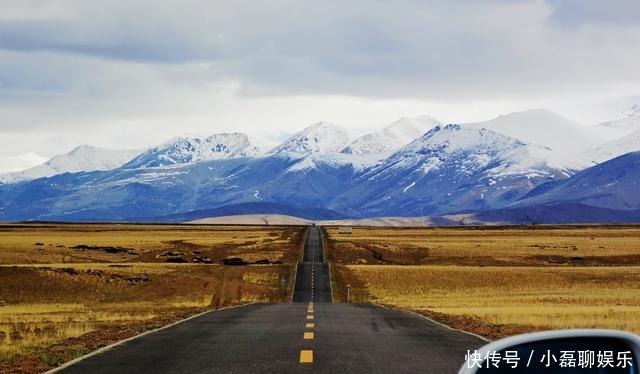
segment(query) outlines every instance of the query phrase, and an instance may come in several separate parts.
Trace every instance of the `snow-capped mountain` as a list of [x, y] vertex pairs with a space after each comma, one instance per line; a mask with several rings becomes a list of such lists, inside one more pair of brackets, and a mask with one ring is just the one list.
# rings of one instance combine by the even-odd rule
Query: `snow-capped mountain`
[[583, 152], [580, 156], [589, 160], [595, 163], [600, 163], [631, 152], [640, 151], [640, 105], [635, 105], [622, 112], [617, 119], [599, 124], [595, 128], [610, 134], [616, 135], [616, 138], [605, 142]]
[[318, 153], [312, 153], [296, 160], [296, 163], [287, 169], [287, 172], [304, 172], [313, 169], [322, 168], [326, 169], [348, 167], [352, 168], [355, 172], [359, 172], [380, 162], [378, 157], [372, 157], [369, 155], [360, 155], [337, 153], [326, 153], [322, 154]]
[[7, 173], [15, 172], [33, 167], [41, 164], [47, 161], [47, 158], [41, 156], [33, 152], [29, 152], [21, 155], [13, 156], [8, 156], [0, 157], [0, 174]]
[[599, 124], [597, 127], [604, 129], [610, 130], [619, 135], [619, 136], [623, 136], [640, 130], [640, 105], [636, 104], [624, 111], [622, 113], [617, 119]]
[[335, 153], [339, 152], [343, 149], [351, 142], [353, 135], [346, 129], [338, 125], [327, 122], [318, 122], [297, 133], [270, 151], [271, 154], [282, 153], [303, 155], [314, 153]]
[[524, 141], [565, 153], [568, 159], [572, 154], [596, 147], [604, 140], [611, 140], [616, 138], [615, 134], [593, 127], [584, 126], [544, 109], [536, 109], [502, 115], [490, 121], [464, 124], [464, 127], [476, 129], [485, 128]]
[[[321, 122], [306, 128], [266, 154], [260, 153], [243, 133], [218, 134], [207, 137], [182, 137], [143, 151], [117, 151], [81, 146], [68, 154], [55, 157], [43, 165], [12, 175], [10, 182], [20, 179], [22, 183], [0, 183], [0, 221], [31, 220], [134, 220], [149, 221], [187, 217], [195, 219], [207, 214], [226, 214], [254, 212], [307, 213], [309, 218], [444, 215], [476, 217], [485, 221], [505, 217], [506, 222], [544, 222], [545, 217], [555, 216], [556, 222], [583, 222], [594, 218], [624, 222], [635, 218], [633, 209], [640, 210], [638, 153], [631, 153], [598, 165], [571, 154], [575, 144], [592, 138], [593, 133], [582, 127], [549, 112], [539, 110], [508, 115], [482, 124], [436, 126], [402, 147], [401, 143], [435, 121], [429, 118], [398, 121], [377, 133], [354, 142], [349, 132], [336, 125]], [[595, 148], [604, 154], [599, 160], [633, 149], [640, 138], [640, 131]], [[481, 125], [526, 135], [526, 140], [488, 129]], [[568, 207], [561, 216], [552, 214], [554, 206]]]
[[613, 141], [608, 142], [591, 150], [587, 151], [582, 154], [582, 157], [596, 163], [600, 163], [628, 153], [640, 151], [640, 130], [638, 130]]
[[362, 136], [354, 141], [341, 151], [341, 153], [362, 155], [363, 154], [374, 154], [384, 158], [419, 137], [439, 123], [439, 121], [429, 116], [421, 116], [412, 118], [403, 117], [399, 119], [383, 129], [379, 131]]
[[161, 167], [186, 164], [203, 161], [219, 159], [224, 159], [240, 157], [249, 157], [259, 155], [259, 149], [251, 144], [247, 135], [240, 133], [221, 133], [205, 137], [195, 136], [175, 138], [161, 145], [152, 148], [141, 154], [126, 164], [124, 168]]
[[158, 217], [182, 213], [228, 207], [218, 211], [232, 211], [233, 207], [248, 203], [285, 205], [299, 210], [318, 212], [325, 216], [342, 216], [322, 208], [323, 204], [339, 194], [355, 177], [353, 168], [349, 165], [322, 164], [310, 169], [293, 172], [288, 170], [299, 160], [287, 155], [276, 154], [263, 157], [241, 157], [198, 162], [164, 167], [127, 169], [122, 167], [113, 170], [90, 173], [66, 174], [35, 180], [29, 183], [0, 185], [0, 220], [27, 220], [31, 219], [54, 220], [131, 220], [142, 219], [148, 221]]
[[383, 162], [364, 173], [353, 187], [338, 198], [330, 208], [335, 209], [350, 207], [349, 213], [366, 212], [370, 215], [390, 214], [395, 215], [423, 215], [471, 209], [486, 209], [504, 205], [527, 193], [535, 186], [550, 180], [566, 178], [580, 168], [573, 164], [564, 164], [563, 158], [550, 149], [528, 144], [516, 139], [485, 129], [464, 128], [459, 125], [435, 126], [424, 135], [401, 149]]
[[[491, 167], [486, 169], [490, 174], [497, 177], [514, 174], [526, 174], [530, 176], [544, 176], [548, 174], [542, 170], [552, 169], [571, 173], [585, 167], [585, 165], [563, 162], [562, 158], [553, 150], [533, 144], [486, 129], [470, 129], [454, 124], [443, 126], [437, 126], [422, 137], [409, 144], [398, 152], [390, 157], [388, 161], [396, 165], [401, 161], [411, 160], [414, 155], [428, 155], [432, 158], [435, 157], [439, 160], [446, 160], [463, 155], [472, 155], [476, 156], [455, 161], [462, 165], [467, 161], [484, 161], [477, 165]], [[484, 160], [498, 159], [503, 162], [499, 164], [489, 163]], [[466, 170], [463, 166], [462, 171]]]
[[43, 164], [32, 168], [0, 176], [0, 181], [4, 183], [11, 183], [31, 180], [44, 177], [49, 177], [57, 174], [96, 171], [103, 170], [110, 170], [121, 166], [141, 152], [140, 150], [119, 150], [99, 148], [87, 145], [82, 145], [74, 149], [68, 153], [55, 156]]

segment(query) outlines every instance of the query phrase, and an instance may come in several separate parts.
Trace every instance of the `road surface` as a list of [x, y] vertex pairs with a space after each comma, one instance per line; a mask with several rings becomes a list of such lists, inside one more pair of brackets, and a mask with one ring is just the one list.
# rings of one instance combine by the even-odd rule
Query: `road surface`
[[305, 242], [302, 261], [298, 265], [296, 275], [296, 282], [293, 297], [293, 302], [306, 302], [310, 301], [319, 302], [332, 302], [330, 279], [328, 265], [324, 261], [324, 256], [321, 233], [319, 229], [315, 226], [311, 226], [308, 232], [307, 238]]
[[60, 371], [64, 373], [129, 373], [134, 374], [157, 373], [332, 373], [455, 373], [464, 362], [466, 352], [482, 346], [484, 342], [477, 337], [442, 326], [414, 314], [369, 304], [332, 304], [328, 270], [323, 260], [322, 243], [319, 231], [312, 226], [306, 241], [303, 260], [298, 269], [294, 299], [300, 302], [273, 304], [255, 304], [212, 312], [151, 334], [145, 335], [83, 360]]

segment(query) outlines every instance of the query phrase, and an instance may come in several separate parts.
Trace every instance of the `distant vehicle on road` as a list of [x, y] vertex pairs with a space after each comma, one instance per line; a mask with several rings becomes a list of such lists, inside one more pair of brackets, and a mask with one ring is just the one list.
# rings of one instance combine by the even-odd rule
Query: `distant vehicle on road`
[[352, 234], [352, 227], [341, 227], [338, 229], [338, 233], [341, 234]]

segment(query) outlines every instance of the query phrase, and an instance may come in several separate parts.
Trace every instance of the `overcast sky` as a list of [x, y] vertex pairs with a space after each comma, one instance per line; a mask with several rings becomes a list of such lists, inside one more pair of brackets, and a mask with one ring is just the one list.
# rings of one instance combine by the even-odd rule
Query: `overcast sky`
[[507, 112], [544, 107], [587, 125], [615, 117], [622, 109], [640, 101], [640, 0], [459, 1], [383, 0], [324, 1], [100, 0], [0, 0], [0, 157], [34, 151], [48, 157], [84, 143], [113, 148], [141, 148], [184, 133], [208, 134], [237, 130], [272, 143], [318, 120], [335, 122], [359, 131], [375, 130], [402, 116], [430, 115], [449, 123], [485, 120]]

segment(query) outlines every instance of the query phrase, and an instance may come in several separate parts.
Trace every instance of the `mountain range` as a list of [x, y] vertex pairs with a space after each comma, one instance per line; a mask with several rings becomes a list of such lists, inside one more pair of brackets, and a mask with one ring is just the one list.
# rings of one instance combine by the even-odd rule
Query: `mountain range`
[[342, 126], [321, 121], [302, 130], [271, 149], [261, 149], [252, 144], [246, 134], [226, 133], [204, 136], [183, 136], [140, 150], [109, 150], [84, 145], [30, 169], [0, 175], [0, 221], [48, 220], [63, 221], [139, 221], [180, 222], [215, 216], [253, 213], [294, 215], [308, 219], [327, 219], [385, 217], [444, 217], [437, 222], [470, 223], [568, 223], [589, 222], [640, 222], [640, 109], [633, 107], [618, 118], [593, 127], [582, 126], [549, 111], [540, 109], [508, 114], [483, 123], [444, 124], [430, 117], [401, 118], [383, 129], [358, 137]]
[[57, 155], [42, 164], [28, 169], [0, 175], [0, 182], [5, 183], [13, 183], [38, 179], [38, 178], [49, 177], [65, 173], [73, 173], [86, 171], [109, 170], [119, 167], [140, 153], [140, 150], [116, 150], [100, 148], [87, 145], [82, 145], [75, 148], [67, 154]]
[[43, 157], [38, 154], [34, 152], [29, 152], [24, 154], [13, 156], [8, 156], [0, 157], [0, 175], [5, 174], [11, 173], [31, 168], [42, 164], [46, 162], [47, 158]]

